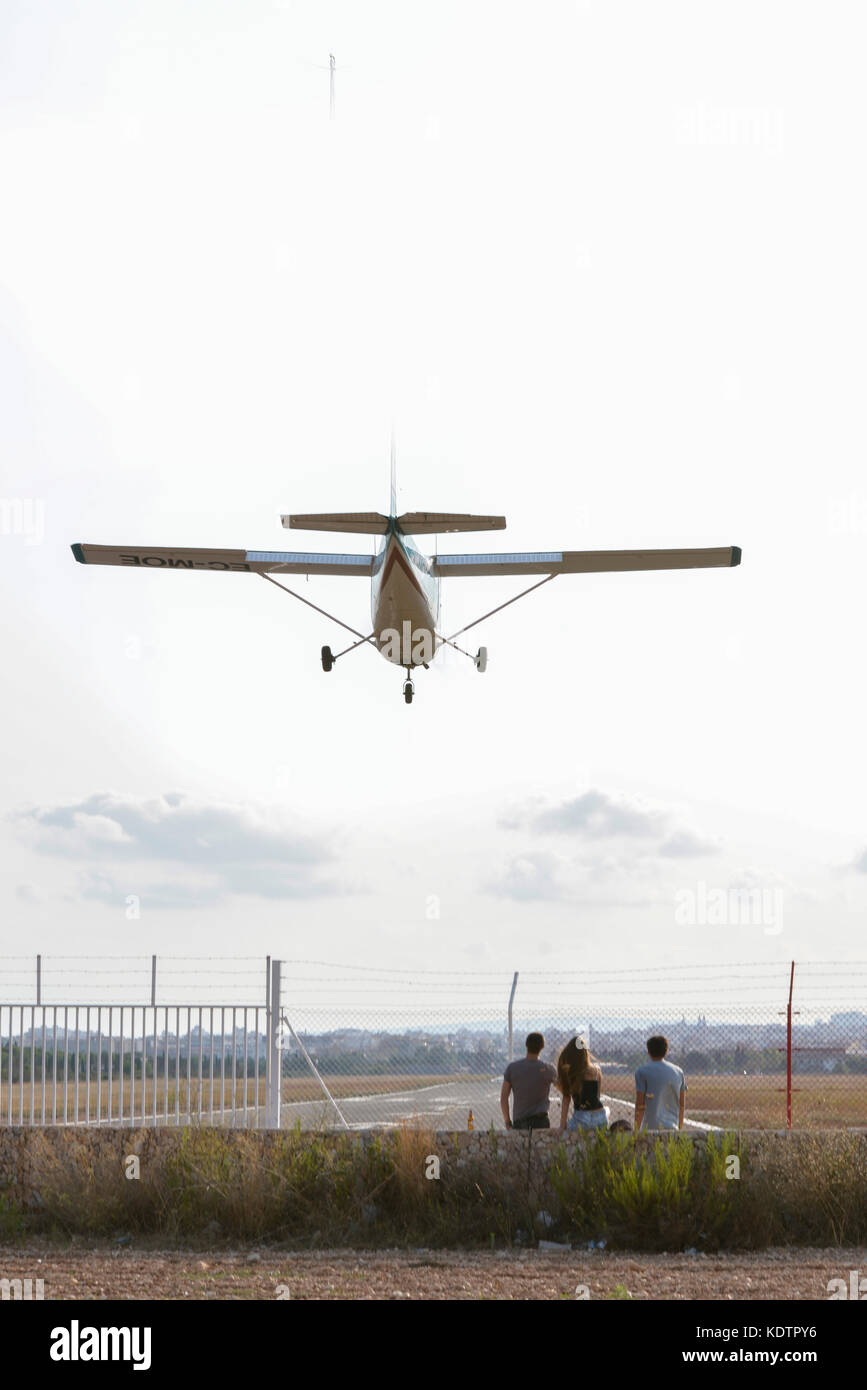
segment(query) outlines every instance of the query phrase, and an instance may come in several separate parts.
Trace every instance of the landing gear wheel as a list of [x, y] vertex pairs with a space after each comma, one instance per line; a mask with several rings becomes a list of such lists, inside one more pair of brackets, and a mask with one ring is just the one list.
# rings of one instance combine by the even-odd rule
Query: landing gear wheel
[[407, 679], [403, 686], [403, 692], [405, 701], [408, 705], [412, 703], [414, 691], [414, 687], [411, 679]]
[[477, 670], [481, 673], [486, 671], [487, 665], [487, 659], [488, 653], [486, 647], [480, 647], [475, 659], [475, 665]]
[[335, 658], [329, 646], [323, 646], [321, 649], [321, 657], [322, 667], [325, 672], [330, 672], [333, 666]]

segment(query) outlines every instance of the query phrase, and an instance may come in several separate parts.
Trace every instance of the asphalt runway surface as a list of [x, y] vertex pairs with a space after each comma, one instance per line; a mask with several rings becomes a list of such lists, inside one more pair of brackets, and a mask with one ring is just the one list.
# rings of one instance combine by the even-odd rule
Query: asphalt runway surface
[[[499, 1100], [502, 1078], [498, 1076], [487, 1082], [448, 1082], [422, 1088], [377, 1095], [340, 1098], [336, 1103], [350, 1131], [407, 1124], [436, 1131], [454, 1131], [468, 1128], [469, 1114], [472, 1110], [474, 1128], [479, 1130], [502, 1129], [503, 1123]], [[340, 1129], [344, 1126], [334, 1106], [323, 1096], [321, 1101], [284, 1103], [282, 1107], [282, 1126], [291, 1128], [300, 1122], [302, 1129]], [[632, 1103], [603, 1096], [603, 1101], [609, 1108], [611, 1121], [621, 1118], [633, 1121], [634, 1107]], [[550, 1112], [552, 1124], [559, 1123], [559, 1097], [553, 1097]], [[712, 1128], [687, 1119], [685, 1125], [688, 1130]]]

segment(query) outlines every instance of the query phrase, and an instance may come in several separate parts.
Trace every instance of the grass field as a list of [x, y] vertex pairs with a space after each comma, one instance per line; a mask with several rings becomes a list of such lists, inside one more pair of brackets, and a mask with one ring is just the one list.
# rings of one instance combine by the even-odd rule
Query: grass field
[[[180, 1080], [156, 1078], [156, 1111], [158, 1119], [178, 1115], [198, 1120], [200, 1109], [204, 1121], [212, 1109], [231, 1113], [233, 1106], [231, 1076], [222, 1082], [217, 1074], [212, 1088], [208, 1077], [204, 1077], [200, 1088], [197, 1076], [189, 1084], [183, 1075]], [[405, 1074], [326, 1077], [326, 1085], [337, 1100], [353, 1096], [378, 1096], [453, 1082], [479, 1083], [491, 1081], [488, 1075]], [[133, 1103], [135, 1116], [152, 1120], [155, 1100], [153, 1079], [135, 1080], [133, 1097], [129, 1078], [124, 1079], [122, 1090], [117, 1078], [113, 1080], [110, 1094], [107, 1080], [103, 1078], [98, 1097], [96, 1083], [90, 1082], [90, 1120], [129, 1119]], [[21, 1113], [25, 1124], [30, 1124], [31, 1090], [29, 1082], [11, 1084], [0, 1082], [0, 1123], [18, 1124]], [[318, 1083], [312, 1077], [284, 1078], [281, 1089], [282, 1101], [288, 1103], [324, 1101], [325, 1097]], [[252, 1078], [235, 1080], [234, 1105], [236, 1112], [267, 1105], [266, 1080]], [[56, 1123], [72, 1123], [75, 1118], [75, 1088], [70, 1080], [67, 1087], [65, 1121], [62, 1078], [56, 1090]], [[43, 1087], [40, 1079], [31, 1088], [34, 1122], [42, 1123]], [[52, 1123], [53, 1092], [49, 1081], [44, 1089], [45, 1123]], [[85, 1121], [85, 1086], [80, 1080], [78, 1090], [78, 1122]]]
[[[143, 1083], [137, 1079], [134, 1084], [134, 1097], [128, 1077], [121, 1086], [115, 1078], [112, 1083], [110, 1097], [107, 1079], [103, 1079], [98, 1095], [95, 1081], [90, 1084], [90, 1119], [108, 1120], [121, 1114], [128, 1121], [133, 1101], [136, 1116], [154, 1117], [154, 1082], [149, 1078]], [[163, 1078], [156, 1079], [156, 1116], [198, 1115], [200, 1094], [203, 1113], [211, 1106], [210, 1084], [205, 1078], [200, 1089], [197, 1078], [188, 1085], [183, 1076], [178, 1083], [170, 1077], [167, 1087]], [[11, 1087], [4, 1081], [0, 1087], [0, 1122], [18, 1123], [22, 1103], [24, 1124], [30, 1122], [31, 1090], [30, 1083], [13, 1083]], [[264, 1079], [247, 1078], [246, 1093], [243, 1078], [235, 1080], [235, 1109], [266, 1104], [266, 1091]], [[214, 1077], [213, 1108], [232, 1111], [232, 1080], [229, 1076], [221, 1086], [219, 1077]], [[38, 1079], [31, 1091], [35, 1122], [42, 1123], [43, 1087]], [[70, 1081], [67, 1088], [66, 1103], [66, 1123], [75, 1119], [76, 1096], [75, 1085]], [[45, 1122], [52, 1123], [53, 1091], [50, 1082], [44, 1088]], [[56, 1094], [57, 1123], [64, 1123], [64, 1097], [62, 1080], [58, 1080]], [[84, 1082], [78, 1081], [78, 1121], [84, 1121], [86, 1097]]]
[[[778, 1129], [786, 1128], [786, 1076], [688, 1075], [686, 1114], [689, 1118], [722, 1127]], [[832, 1129], [867, 1126], [867, 1075], [821, 1076], [810, 1074], [793, 1078], [793, 1129]], [[604, 1075], [603, 1088], [605, 1094], [630, 1101], [634, 1100], [634, 1083], [631, 1075]]]

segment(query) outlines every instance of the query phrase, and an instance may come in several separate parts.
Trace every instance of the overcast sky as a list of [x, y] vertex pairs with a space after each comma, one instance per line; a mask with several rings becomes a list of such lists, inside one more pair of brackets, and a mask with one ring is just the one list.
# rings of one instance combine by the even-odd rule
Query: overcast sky
[[[668, 962], [862, 958], [867, 882], [863, 610], [867, 556], [863, 145], [867, 112], [861, 7], [784, 4], [398, 4], [7, 0], [0, 10], [0, 462], [4, 756], [0, 951], [253, 953], [430, 968], [597, 968]], [[318, 650], [341, 630], [251, 575], [140, 573], [75, 565], [70, 542], [366, 550], [370, 539], [286, 534], [280, 512], [386, 508], [391, 428], [397, 437], [400, 507], [505, 513], [509, 529], [495, 538], [443, 537], [441, 550], [742, 546], [738, 570], [561, 577], [472, 634], [490, 649], [484, 676], [454, 653], [418, 676], [414, 705], [403, 705], [400, 672], [365, 648], [323, 675]], [[451, 632], [521, 589], [521, 579], [445, 581], [444, 628]], [[363, 629], [370, 610], [365, 580], [299, 579], [311, 600]], [[700, 921], [702, 900], [759, 889], [771, 905], [760, 923]], [[336, 119], [329, 120], [329, 52], [336, 54]]]

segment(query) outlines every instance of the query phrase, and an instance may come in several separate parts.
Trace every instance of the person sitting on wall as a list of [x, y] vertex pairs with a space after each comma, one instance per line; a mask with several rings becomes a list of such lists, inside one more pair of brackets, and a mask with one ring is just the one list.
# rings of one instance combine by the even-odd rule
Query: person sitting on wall
[[[557, 1084], [561, 1093], [560, 1134], [567, 1128], [571, 1131], [579, 1129], [604, 1129], [608, 1126], [609, 1110], [603, 1105], [600, 1095], [602, 1076], [601, 1067], [591, 1054], [584, 1036], [576, 1036], [565, 1045], [559, 1056], [557, 1066]], [[574, 1108], [572, 1118], [567, 1124], [570, 1102]]]
[[[549, 1113], [549, 1093], [551, 1085], [555, 1083], [557, 1074], [553, 1066], [540, 1060], [540, 1054], [546, 1045], [542, 1033], [532, 1032], [526, 1038], [526, 1058], [508, 1063], [505, 1070], [500, 1099], [501, 1108], [506, 1128], [517, 1130], [550, 1129]], [[511, 1118], [509, 1111], [509, 1097], [513, 1097]]]
[[684, 1122], [685, 1095], [687, 1087], [683, 1071], [666, 1059], [669, 1043], [665, 1036], [655, 1035], [648, 1040], [646, 1045], [650, 1060], [638, 1068], [635, 1073], [636, 1098], [635, 1103], [635, 1130], [681, 1130]]

